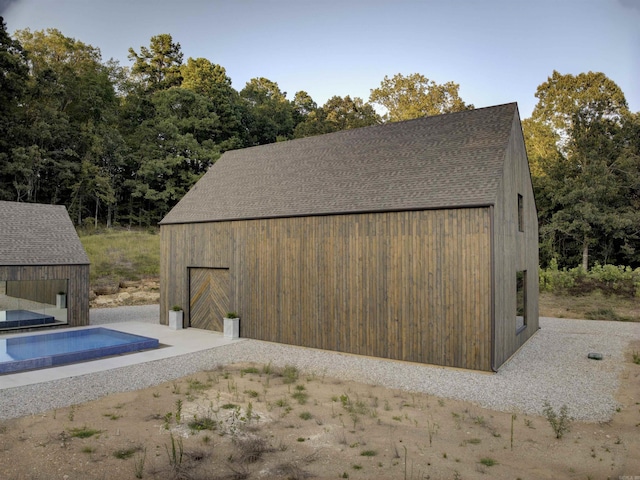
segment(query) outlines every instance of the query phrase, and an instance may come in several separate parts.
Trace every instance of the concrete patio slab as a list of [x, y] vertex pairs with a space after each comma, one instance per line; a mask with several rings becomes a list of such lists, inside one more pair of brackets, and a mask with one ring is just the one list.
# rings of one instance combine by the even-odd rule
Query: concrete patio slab
[[[124, 332], [158, 339], [160, 344], [158, 349], [150, 350], [104, 358], [95, 360], [36, 370], [4, 375], [0, 375], [0, 389], [16, 387], [83, 375], [122, 367], [147, 362], [173, 357], [226, 345], [243, 340], [231, 340], [224, 337], [222, 333], [191, 328], [176, 330], [172, 330], [168, 326], [141, 321], [111, 323], [99, 326]], [[46, 332], [32, 332], [21, 334], [13, 334], [12, 337], [27, 335], [37, 335], [52, 332], [50, 330]], [[79, 327], [72, 330], [91, 328], [97, 325], [89, 327]], [[0, 338], [6, 338], [10, 335], [0, 335]]]

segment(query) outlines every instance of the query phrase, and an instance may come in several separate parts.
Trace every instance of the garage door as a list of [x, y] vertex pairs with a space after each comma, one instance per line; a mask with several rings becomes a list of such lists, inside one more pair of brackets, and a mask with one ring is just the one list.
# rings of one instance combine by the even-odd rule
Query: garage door
[[229, 270], [218, 268], [190, 268], [190, 327], [219, 331], [223, 331], [223, 319], [228, 311], [229, 301]]

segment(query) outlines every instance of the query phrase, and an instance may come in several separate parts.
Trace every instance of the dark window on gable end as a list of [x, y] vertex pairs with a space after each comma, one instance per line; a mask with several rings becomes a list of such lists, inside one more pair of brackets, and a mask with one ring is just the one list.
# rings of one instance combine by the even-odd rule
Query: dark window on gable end
[[523, 218], [523, 196], [519, 194], [518, 194], [517, 198], [518, 202], [518, 229], [521, 233], [522, 232], [524, 231]]
[[526, 270], [516, 272], [516, 332], [523, 330], [527, 324], [527, 274]]

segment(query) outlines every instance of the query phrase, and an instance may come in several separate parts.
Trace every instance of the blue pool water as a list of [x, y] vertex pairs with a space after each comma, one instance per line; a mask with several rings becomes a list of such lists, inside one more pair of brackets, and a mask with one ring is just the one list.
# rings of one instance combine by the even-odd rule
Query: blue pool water
[[0, 373], [10, 373], [59, 365], [154, 348], [159, 346], [159, 340], [99, 327], [95, 328], [18, 337], [4, 339], [0, 339]]

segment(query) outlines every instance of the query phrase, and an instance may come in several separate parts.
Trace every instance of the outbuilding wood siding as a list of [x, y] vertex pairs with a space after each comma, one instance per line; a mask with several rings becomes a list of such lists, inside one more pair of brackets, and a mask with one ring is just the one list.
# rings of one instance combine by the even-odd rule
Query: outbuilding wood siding
[[[68, 280], [67, 300], [68, 326], [84, 326], [89, 325], [89, 264], [85, 265], [55, 265], [21, 266], [0, 266], [0, 280], [5, 281], [58, 280]], [[56, 303], [54, 297], [52, 303]]]
[[[171, 251], [162, 251], [162, 312], [175, 303], [188, 304], [187, 298], [179, 298], [188, 280], [188, 267], [230, 268], [230, 308], [241, 315], [241, 336], [250, 338], [387, 358], [484, 370], [490, 370], [491, 322], [490, 208], [471, 208], [285, 218], [163, 226], [163, 246], [171, 245]], [[220, 252], [226, 246], [228, 256]]]

